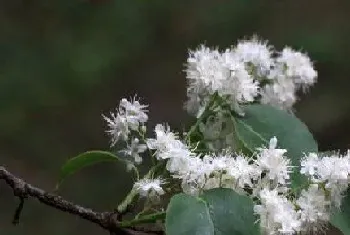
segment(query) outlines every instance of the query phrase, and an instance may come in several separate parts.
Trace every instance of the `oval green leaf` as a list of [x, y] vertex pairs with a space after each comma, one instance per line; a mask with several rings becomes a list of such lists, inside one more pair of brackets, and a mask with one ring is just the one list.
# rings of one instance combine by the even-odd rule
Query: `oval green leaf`
[[209, 210], [204, 200], [184, 194], [178, 194], [173, 196], [168, 206], [166, 216], [166, 234], [169, 235], [214, 235], [214, 226], [210, 216]]
[[260, 234], [259, 224], [254, 222], [256, 222], [256, 217], [254, 216], [253, 207], [254, 205], [252, 200], [248, 197], [244, 195], [240, 195], [231, 189], [221, 188], [223, 189], [214, 189], [206, 191], [201, 198], [205, 200], [207, 203], [214, 226], [214, 235], [226, 235], [230, 234], [239, 235], [256, 235]]
[[[281, 148], [287, 149], [287, 155], [291, 160], [293, 165], [299, 167], [303, 153], [314, 152], [318, 151], [317, 143], [308, 129], [307, 126], [296, 117], [282, 110], [280, 110], [268, 105], [252, 104], [254, 105], [248, 105], [244, 107], [245, 117], [235, 117], [235, 126], [237, 138], [243, 143], [244, 147], [253, 152], [256, 148], [268, 145], [269, 140], [274, 136], [276, 136], [278, 140], [278, 147]], [[296, 187], [302, 183], [302, 177], [296, 168], [292, 177], [292, 186]]]
[[97, 150], [93, 150], [95, 151], [89, 151], [82, 153], [75, 157], [68, 160], [62, 167], [60, 173], [59, 181], [56, 187], [57, 190], [58, 188], [67, 177], [73, 174], [79, 170], [85, 167], [96, 164], [97, 163], [109, 161], [118, 161], [119, 159], [117, 156], [110, 152]]
[[200, 197], [195, 197], [183, 194], [175, 195], [171, 200], [167, 210], [166, 219], [166, 231], [168, 235], [190, 235], [195, 234], [218, 235], [258, 235], [260, 234], [258, 225], [255, 222], [255, 217], [253, 213], [253, 203], [249, 197], [237, 194], [237, 193], [230, 189], [213, 189], [208, 191], [207, 191]]

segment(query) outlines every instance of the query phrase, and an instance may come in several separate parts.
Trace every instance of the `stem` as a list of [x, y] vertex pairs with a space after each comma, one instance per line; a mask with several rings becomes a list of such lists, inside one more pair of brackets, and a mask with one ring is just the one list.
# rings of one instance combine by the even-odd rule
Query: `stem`
[[158, 220], [164, 220], [165, 218], [166, 212], [164, 211], [160, 212], [159, 212], [143, 216], [140, 218], [135, 219], [130, 221], [121, 222], [120, 225], [120, 227], [130, 227], [138, 224], [147, 223], [152, 223]]
[[[131, 190], [122, 202], [118, 205], [117, 210], [120, 213], [122, 213], [126, 211], [128, 207], [135, 199], [138, 194], [138, 193], [133, 187]], [[143, 177], [145, 178], [152, 178], [154, 173], [157, 169], [163, 165], [163, 162], [161, 162], [151, 168], [148, 173]]]
[[224, 173], [220, 172], [220, 177], [219, 181], [220, 179], [219, 184], [220, 189], [222, 186], [222, 178], [223, 174]]
[[135, 216], [135, 219], [139, 219], [140, 217], [142, 218], [144, 214], [153, 212], [154, 213], [159, 212], [158, 210], [154, 209], [150, 206], [145, 206], [145, 208]]
[[119, 213], [123, 213], [127, 210], [128, 206], [132, 203], [137, 195], [137, 191], [133, 188], [128, 194], [122, 202], [118, 205], [117, 210]]
[[135, 165], [132, 165], [132, 168], [136, 176], [136, 179], [138, 182], [139, 178], [139, 174], [138, 170]]
[[207, 116], [209, 112], [211, 107], [214, 105], [217, 95], [216, 92], [215, 94], [211, 96], [210, 100], [205, 109], [198, 119], [197, 120], [195, 124], [191, 127], [187, 134], [187, 135], [185, 139], [186, 142], [190, 142], [191, 134], [195, 132], [199, 125]]
[[[150, 235], [163, 234], [162, 230], [156, 231], [142, 231], [142, 232], [135, 228], [128, 228], [124, 225], [122, 228], [121, 223], [118, 219], [118, 214], [114, 212], [98, 212], [69, 201], [57, 195], [45, 191], [26, 182], [20, 178], [7, 171], [4, 167], [0, 165], [0, 181], [3, 181], [13, 190], [14, 196], [20, 198], [20, 203], [15, 213], [14, 222], [17, 224], [23, 207], [24, 199], [29, 198], [36, 200], [43, 204], [61, 211], [67, 213], [78, 216], [83, 219], [98, 225], [112, 234], [129, 235], [143, 235], [148, 234]], [[155, 214], [141, 219], [143, 220], [153, 218], [163, 218], [159, 215]]]
[[[152, 154], [152, 152], [147, 146], [147, 151], [151, 159], [153, 167], [154, 166], [156, 165], [156, 160], [154, 154]], [[146, 140], [145, 135], [142, 131], [138, 130], [138, 133], [141, 138], [141, 139], [145, 144], [147, 143]]]

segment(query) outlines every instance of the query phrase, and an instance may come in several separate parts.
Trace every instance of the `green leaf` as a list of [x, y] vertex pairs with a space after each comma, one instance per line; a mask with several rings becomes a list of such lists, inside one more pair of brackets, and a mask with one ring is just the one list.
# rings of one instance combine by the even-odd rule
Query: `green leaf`
[[237, 118], [235, 120], [234, 118], [235, 124], [236, 136], [237, 138], [236, 142], [238, 143], [237, 145], [240, 149], [242, 152], [247, 153], [251, 154], [255, 152], [256, 147], [268, 146], [269, 142], [269, 141], [257, 132], [250, 126], [242, 120]]
[[109, 161], [116, 161], [120, 159], [117, 156], [112, 153], [105, 151], [93, 150], [95, 151], [89, 151], [82, 153], [75, 157], [70, 159], [62, 166], [59, 179], [59, 183], [57, 184], [56, 189], [58, 189], [58, 188], [67, 177], [73, 174], [79, 170], [83, 168], [97, 163]]
[[348, 189], [346, 197], [344, 198], [342, 202], [341, 211], [339, 211], [331, 216], [331, 221], [330, 219], [331, 224], [337, 228], [345, 235], [350, 235], [350, 189]]
[[253, 204], [252, 200], [248, 197], [244, 195], [240, 195], [230, 189], [223, 189], [214, 189], [206, 191], [202, 197], [207, 203], [214, 226], [215, 231], [215, 235], [226, 235], [230, 234], [239, 235], [249, 235], [260, 234], [259, 229], [259, 224], [255, 223], [256, 219], [253, 213]]
[[209, 210], [204, 200], [184, 194], [179, 194], [174, 196], [173, 196], [167, 209], [166, 220], [166, 235], [199, 235], [201, 234], [206, 235], [214, 235], [214, 226], [210, 216]]
[[[254, 104], [252, 105], [248, 105], [244, 107], [245, 117], [235, 117], [235, 126], [237, 138], [243, 143], [244, 147], [248, 149], [252, 152], [254, 152], [256, 148], [268, 145], [269, 140], [274, 136], [276, 136], [278, 140], [278, 147], [281, 148], [287, 149], [287, 155], [291, 160], [294, 166], [300, 166], [300, 160], [304, 153], [313, 152], [317, 152], [318, 148], [317, 144], [312, 135], [305, 124], [296, 117], [286, 112], [267, 105]], [[292, 185], [294, 188], [299, 186], [302, 182], [302, 177], [298, 169], [295, 169], [292, 178]]]
[[190, 235], [194, 234], [217, 235], [258, 235], [260, 234], [258, 225], [255, 222], [255, 218], [253, 214], [253, 203], [249, 197], [237, 194], [237, 193], [230, 189], [214, 189], [207, 191], [200, 197], [195, 197], [184, 194], [175, 195], [171, 200], [167, 210], [166, 219], [166, 235]]

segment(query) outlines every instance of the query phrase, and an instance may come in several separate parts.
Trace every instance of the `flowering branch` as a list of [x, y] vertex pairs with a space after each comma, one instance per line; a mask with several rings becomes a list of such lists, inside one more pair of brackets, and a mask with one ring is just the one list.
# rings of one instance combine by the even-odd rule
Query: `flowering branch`
[[[344, 154], [334, 152], [320, 153], [316, 142], [306, 125], [293, 115], [293, 105], [297, 100], [297, 91], [301, 89], [306, 92], [308, 88], [316, 83], [317, 73], [307, 55], [286, 47], [279, 53], [266, 43], [253, 38], [241, 41], [234, 47], [221, 51], [203, 46], [194, 51], [190, 51], [186, 66], [186, 77], [188, 81], [186, 109], [190, 114], [195, 115], [197, 119], [188, 132], [179, 133], [173, 132], [168, 124], [157, 124], [154, 129], [155, 138], [147, 138], [148, 105], [141, 104], [135, 95], [131, 100], [122, 99], [115, 111], [103, 117], [107, 124], [113, 153], [104, 151], [89, 151], [68, 160], [62, 168], [60, 181], [83, 167], [107, 160], [125, 163], [127, 171], [134, 171], [136, 179], [130, 192], [120, 204], [115, 212], [95, 212], [90, 209], [79, 206], [30, 185], [0, 167], [0, 179], [4, 179], [20, 200], [13, 222], [18, 222], [26, 197], [32, 197], [47, 205], [97, 224], [114, 235], [119, 234], [165, 234], [170, 235], [215, 234], [219, 230], [221, 235], [244, 234], [288, 235], [318, 233], [325, 230], [330, 222], [347, 234], [350, 212], [340, 208], [350, 204], [348, 189], [350, 184], [350, 151]], [[121, 221], [121, 215], [138, 202], [143, 202], [143, 209], [131, 221]], [[153, 164], [145, 175], [140, 175], [138, 167], [144, 159], [151, 159]], [[156, 231], [136, 227], [147, 223], [162, 226]], [[166, 196], [171, 196], [170, 202], [165, 206]]]
[[139, 228], [123, 228], [122, 222], [118, 221], [121, 214], [114, 212], [96, 212], [91, 209], [78, 205], [66, 200], [59, 196], [54, 194], [49, 193], [28, 183], [14, 175], [4, 168], [5, 167], [0, 166], [0, 180], [4, 180], [6, 184], [12, 188], [14, 195], [20, 199], [20, 204], [15, 213], [13, 223], [16, 224], [18, 223], [21, 212], [23, 208], [24, 200], [29, 197], [36, 199], [42, 203], [49, 206], [70, 214], [76, 215], [81, 218], [96, 224], [108, 231], [112, 234], [131, 235], [150, 235], [163, 234], [163, 231], [144, 231], [148, 229]]

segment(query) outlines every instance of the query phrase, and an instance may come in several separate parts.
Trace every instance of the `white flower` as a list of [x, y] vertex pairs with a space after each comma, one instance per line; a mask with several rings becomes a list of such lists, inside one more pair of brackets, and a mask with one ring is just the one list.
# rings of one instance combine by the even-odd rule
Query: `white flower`
[[220, 95], [224, 96], [228, 96], [230, 101], [233, 102], [245, 103], [254, 101], [254, 99], [258, 94], [259, 85], [258, 81], [253, 78], [248, 72], [244, 63], [237, 58], [234, 53], [230, 50], [226, 50], [222, 55], [223, 61], [224, 66], [230, 71], [226, 79], [222, 81], [221, 87], [217, 90]]
[[187, 62], [186, 76], [189, 83], [187, 93], [189, 99], [186, 104], [187, 110], [198, 115], [202, 111], [204, 106], [208, 103], [210, 96], [217, 92], [222, 97], [228, 100], [232, 106], [237, 105], [237, 102], [243, 103], [248, 102], [252, 102], [258, 94], [259, 85], [257, 80], [252, 77], [248, 72], [243, 61], [235, 55], [235, 54], [232, 50], [228, 49], [223, 53], [221, 53], [217, 50], [212, 50], [203, 46], [201, 46], [198, 50], [190, 52]]
[[261, 170], [253, 165], [254, 164], [249, 164], [249, 159], [243, 156], [239, 155], [234, 158], [232, 162], [228, 167], [227, 174], [231, 176], [235, 179], [237, 186], [243, 189], [246, 185], [250, 186], [251, 187], [253, 186], [252, 181], [257, 179], [261, 174]]
[[286, 47], [282, 52], [279, 57], [276, 58], [276, 63], [269, 72], [267, 77], [269, 82], [261, 89], [261, 103], [265, 104], [269, 104], [276, 107], [283, 109], [289, 110], [297, 100], [296, 94], [296, 90], [301, 87], [306, 88], [316, 82], [317, 72], [313, 68], [313, 66], [310, 60], [306, 55]]
[[127, 120], [129, 127], [133, 130], [137, 130], [139, 126], [140, 123], [144, 123], [148, 121], [148, 117], [146, 113], [148, 111], [144, 109], [148, 106], [146, 105], [142, 105], [136, 100], [135, 96], [131, 102], [124, 98], [120, 101], [120, 104], [119, 109], [121, 114], [124, 114]]
[[313, 177], [315, 174], [319, 163], [319, 159], [317, 154], [315, 153], [309, 153], [309, 155], [305, 156], [301, 161], [301, 168], [300, 173], [309, 176]]
[[328, 180], [330, 184], [331, 183], [335, 182], [335, 181], [347, 183], [350, 171], [350, 163], [347, 158], [340, 157], [336, 155], [333, 155], [329, 157], [322, 157], [320, 161], [317, 168], [317, 172], [321, 180]]
[[350, 162], [348, 157], [344, 157], [337, 155], [332, 155], [329, 157], [325, 157], [321, 158], [317, 168], [318, 181], [326, 182], [325, 187], [330, 191], [332, 204], [333, 203], [336, 207], [340, 207], [344, 192], [345, 192], [348, 187], [349, 182], [350, 166]]
[[236, 72], [237, 77], [235, 82], [232, 84], [236, 84], [236, 94], [237, 92], [236, 99], [240, 102], [245, 103], [249, 102], [253, 102], [258, 95], [259, 93], [259, 82], [249, 75], [246, 70], [241, 70]]
[[236, 56], [241, 60], [246, 63], [250, 63], [256, 67], [258, 75], [262, 76], [266, 74], [274, 63], [273, 59], [271, 57], [272, 50], [271, 49], [267, 44], [266, 42], [262, 42], [260, 41], [255, 37], [254, 37], [250, 40], [244, 40], [238, 43], [235, 49], [234, 50], [235, 56]]
[[282, 109], [288, 110], [293, 106], [296, 101], [296, 94], [295, 96], [296, 89], [294, 81], [292, 79], [285, 76], [280, 69], [275, 69], [270, 72], [269, 79], [270, 83], [264, 86], [261, 91], [261, 103], [265, 104], [269, 104], [275, 107]]
[[195, 156], [195, 154], [191, 152], [191, 151], [188, 146], [179, 141], [179, 142], [174, 143], [170, 146], [169, 147], [167, 151], [162, 153], [162, 156], [167, 156], [168, 160], [167, 163], [166, 168], [169, 172], [173, 173], [173, 177], [182, 178], [182, 175], [187, 174], [187, 173], [195, 168], [196, 170], [195, 164], [199, 162], [200, 158]]
[[182, 178], [183, 176], [183, 174], [187, 174], [191, 164], [190, 163], [190, 162], [192, 158], [184, 157], [178, 156], [180, 157], [176, 157], [168, 159], [166, 166], [166, 169], [171, 173], [173, 178]]
[[111, 146], [114, 146], [120, 139], [126, 141], [128, 138], [129, 133], [130, 135], [131, 130], [137, 131], [141, 122], [141, 124], [147, 122], [148, 117], [145, 109], [148, 105], [141, 105], [135, 98], [130, 102], [123, 98], [120, 102], [119, 106], [116, 113], [110, 113], [111, 117], [110, 118], [102, 115], [105, 121], [107, 122], [109, 129], [107, 132], [111, 137]]
[[[209, 163], [204, 161], [198, 156], [194, 157], [192, 157], [185, 159], [186, 163], [186, 164], [182, 169], [180, 168], [176, 170], [178, 171], [174, 173], [175, 178], [180, 178], [182, 181], [182, 188], [185, 193], [192, 195], [197, 195], [201, 189], [203, 189], [206, 183], [206, 181], [209, 175], [213, 170], [212, 165]], [[173, 160], [177, 160], [175, 159], [170, 159], [170, 161]]]
[[280, 63], [285, 64], [286, 68], [285, 72], [287, 76], [293, 78], [296, 84], [302, 85], [302, 86], [306, 87], [315, 83], [316, 81], [317, 73], [314, 69], [312, 63], [307, 55], [304, 54], [300, 52], [297, 52], [292, 49], [288, 47], [284, 48], [281, 54], [277, 59], [277, 63]]
[[326, 188], [330, 193], [330, 200], [332, 204], [335, 208], [340, 209], [345, 193], [348, 188], [348, 183], [340, 182], [336, 183], [328, 184], [327, 183]]
[[221, 155], [211, 157], [211, 161], [210, 162], [212, 166], [214, 171], [216, 171], [220, 172], [229, 170], [230, 165], [231, 166], [233, 159], [230, 155], [226, 154], [219, 154]]
[[277, 190], [262, 189], [259, 195], [260, 197], [261, 205], [254, 205], [254, 212], [260, 216], [260, 225], [267, 234], [288, 234], [292, 235], [301, 230], [301, 223], [298, 212], [295, 210], [294, 206], [285, 196], [279, 195]]
[[223, 66], [220, 52], [217, 50], [212, 50], [208, 48], [201, 45], [199, 49], [195, 51], [190, 51], [188, 60], [187, 61], [187, 77], [190, 83], [194, 87], [201, 86], [206, 87], [207, 91], [212, 92], [216, 90], [221, 87], [222, 81], [226, 79], [229, 74], [229, 70]]
[[156, 139], [149, 139], [146, 141], [148, 148], [156, 150], [155, 155], [158, 160], [167, 159], [166, 169], [171, 173], [173, 178], [177, 178], [182, 180], [183, 190], [188, 193], [195, 194], [203, 184], [203, 182], [200, 182], [204, 176], [201, 172], [203, 168], [203, 161], [199, 157], [195, 157], [193, 153], [189, 150], [188, 146], [179, 140], [177, 135], [170, 131], [170, 127], [159, 124], [155, 127]]
[[300, 209], [301, 219], [307, 229], [305, 230], [314, 230], [318, 228], [317, 224], [322, 222], [328, 221], [330, 217], [330, 201], [326, 200], [325, 192], [319, 188], [317, 184], [311, 184], [307, 190], [302, 190], [300, 197], [296, 201], [296, 203]]
[[111, 146], [114, 146], [120, 139], [126, 141], [130, 132], [127, 121], [126, 117], [119, 114], [120, 113], [117, 114], [111, 113], [111, 118], [105, 117], [107, 116], [102, 115], [105, 120], [108, 124], [109, 130], [105, 131], [111, 136]]
[[276, 149], [277, 145], [277, 138], [273, 137], [270, 141], [269, 148], [259, 148], [257, 157], [256, 164], [261, 170], [261, 171], [266, 173], [265, 177], [273, 181], [283, 185], [286, 184], [290, 177], [289, 174], [291, 171], [291, 160], [283, 155], [288, 151], [284, 149]]
[[345, 192], [348, 187], [350, 180], [350, 158], [348, 153], [346, 156], [341, 156], [337, 154], [331, 154], [330, 156], [318, 157], [316, 153], [311, 153], [308, 157], [304, 158], [301, 163], [302, 167], [301, 172], [302, 173], [310, 177], [313, 182], [318, 183], [324, 183], [326, 189], [330, 194], [331, 202], [335, 207], [340, 207], [344, 192]]
[[134, 161], [136, 164], [140, 164], [142, 161], [142, 159], [139, 154], [145, 152], [147, 148], [146, 144], [140, 144], [138, 138], [134, 138], [133, 140], [132, 138], [131, 144], [126, 147], [128, 148], [122, 151], [123, 152], [127, 155], [132, 157], [133, 159], [134, 157]]
[[147, 138], [146, 143], [149, 149], [153, 149], [156, 150], [156, 156], [158, 160], [163, 159], [173, 158], [180, 157], [187, 157], [191, 154], [187, 146], [181, 142], [176, 134], [170, 131], [170, 127], [159, 124], [157, 124], [155, 128], [156, 139], [148, 139]]
[[172, 132], [171, 131], [169, 126], [167, 125], [165, 126], [161, 124], [157, 124], [155, 127], [154, 131], [156, 135], [156, 139], [153, 139], [151, 138], [146, 141], [148, 148], [152, 149], [156, 149], [156, 150], [161, 152], [167, 150], [169, 145], [170, 145], [174, 142], [178, 141], [178, 138], [176, 134]]
[[160, 196], [164, 194], [165, 193], [161, 186], [164, 182], [162, 179], [158, 178], [156, 179], [142, 179], [134, 183], [134, 187], [140, 195], [144, 197], [155, 198]]

